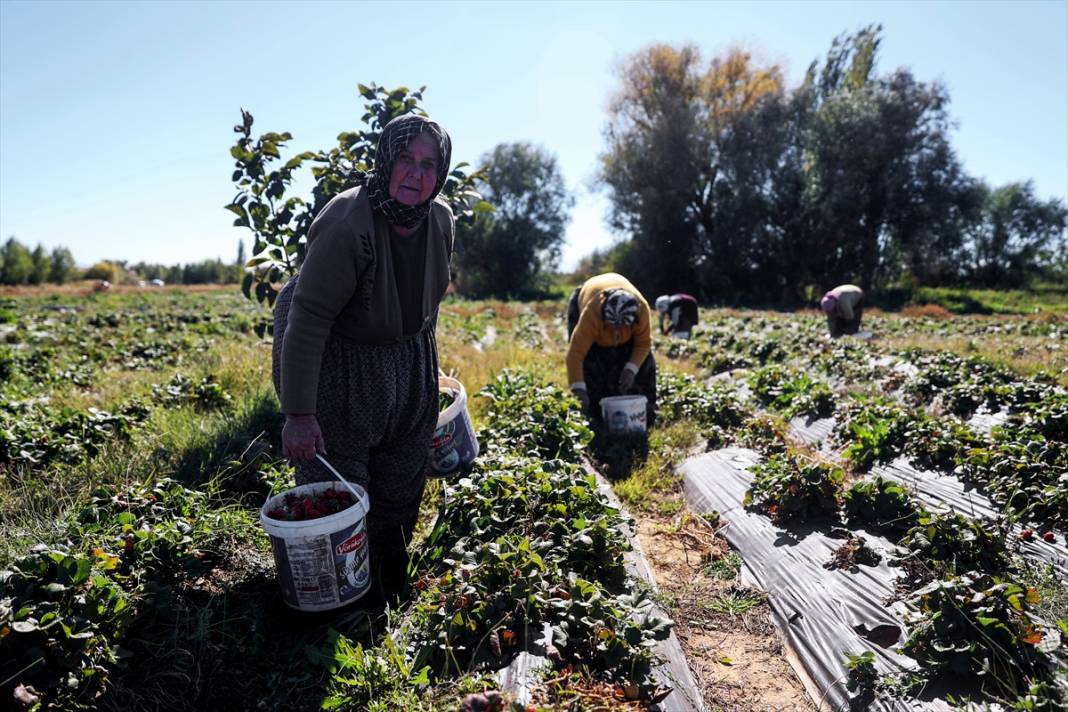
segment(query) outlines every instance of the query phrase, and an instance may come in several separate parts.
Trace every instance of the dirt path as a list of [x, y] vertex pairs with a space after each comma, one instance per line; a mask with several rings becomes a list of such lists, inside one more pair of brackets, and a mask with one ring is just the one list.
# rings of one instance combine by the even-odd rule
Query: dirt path
[[706, 524], [684, 513], [677, 521], [645, 516], [636, 518], [637, 533], [662, 595], [676, 624], [675, 630], [709, 709], [727, 712], [790, 712], [815, 709], [786, 659], [782, 641], [770, 618], [770, 612], [762, 594], [741, 585], [727, 543], [712, 532]]

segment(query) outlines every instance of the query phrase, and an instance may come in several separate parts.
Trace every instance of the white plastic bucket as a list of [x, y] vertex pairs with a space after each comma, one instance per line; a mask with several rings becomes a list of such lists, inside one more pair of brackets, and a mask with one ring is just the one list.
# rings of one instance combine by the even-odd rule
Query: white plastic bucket
[[455, 379], [447, 376], [439, 376], [439, 391], [453, 393], [455, 397], [453, 403], [439, 413], [436, 429], [432, 437], [430, 448], [429, 475], [435, 477], [444, 477], [458, 472], [473, 463], [479, 452], [479, 446], [471, 420], [467, 410], [467, 394], [462, 383]]
[[617, 435], [639, 433], [645, 433], [647, 429], [646, 414], [647, 397], [643, 395], [626, 395], [601, 398], [600, 405], [603, 419], [609, 433]]
[[301, 496], [321, 493], [328, 490], [347, 491], [346, 486], [338, 482], [319, 482], [299, 486], [268, 498], [261, 510], [261, 522], [270, 537], [283, 599], [287, 605], [302, 611], [321, 611], [335, 609], [362, 597], [370, 587], [369, 545], [367, 539], [365, 522], [369, 507], [367, 492], [359, 485], [349, 483], [359, 495], [356, 501], [346, 509], [324, 517], [302, 521], [275, 520], [267, 513], [283, 504], [286, 494]]

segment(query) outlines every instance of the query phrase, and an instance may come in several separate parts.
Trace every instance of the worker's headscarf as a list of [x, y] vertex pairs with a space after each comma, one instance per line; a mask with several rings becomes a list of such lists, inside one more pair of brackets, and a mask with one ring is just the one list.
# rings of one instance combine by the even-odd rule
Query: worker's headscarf
[[666, 314], [669, 309], [671, 298], [667, 295], [662, 295], [657, 298], [655, 302], [655, 308], [658, 313], [662, 314]]
[[[439, 194], [447, 179], [451, 158], [451, 139], [445, 130], [437, 123], [425, 117], [414, 114], [407, 114], [395, 118], [388, 122], [382, 131], [375, 156], [373, 170], [368, 173], [357, 173], [356, 183], [366, 185], [372, 209], [383, 214], [391, 224], [409, 228], [419, 225], [428, 215], [435, 197]], [[438, 158], [437, 177], [434, 189], [426, 202], [413, 206], [405, 205], [393, 199], [389, 194], [389, 184], [395, 160], [414, 138], [421, 134], [427, 134], [438, 146]]]
[[821, 300], [820, 305], [823, 311], [829, 316], [834, 315], [837, 309], [838, 301], [837, 297], [828, 291]]
[[609, 289], [605, 294], [602, 316], [604, 323], [611, 326], [635, 325], [638, 319], [639, 304], [637, 298], [632, 294], [620, 288]]

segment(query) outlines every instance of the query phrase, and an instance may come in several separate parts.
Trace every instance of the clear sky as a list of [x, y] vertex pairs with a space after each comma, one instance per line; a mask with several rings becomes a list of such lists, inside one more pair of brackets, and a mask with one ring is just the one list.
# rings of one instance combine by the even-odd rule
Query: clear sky
[[293, 151], [331, 148], [339, 132], [358, 128], [364, 101], [356, 94], [356, 83], [426, 87], [424, 107], [453, 135], [454, 159], [473, 162], [498, 142], [527, 140], [553, 151], [577, 200], [564, 251], [564, 266], [615, 239], [603, 222], [607, 201], [590, 187], [603, 141], [606, 101], [617, 85], [615, 69], [626, 56], [653, 42], [695, 43], [707, 59], [737, 44], [785, 68], [790, 85], [798, 83], [811, 60], [822, 58], [835, 35], [877, 22], [885, 27], [879, 71], [908, 66], [921, 81], [942, 81], [950, 90], [954, 145], [967, 171], [995, 185], [1032, 178], [1041, 197], [1068, 200], [1068, 2], [681, 2], [500, 3], [184, 2], [28, 2], [0, 0], [0, 240], [14, 234], [25, 245], [68, 246], [83, 266], [105, 257], [173, 264], [217, 257], [233, 260], [240, 237], [251, 243], [249, 231], [231, 226], [233, 216], [222, 207], [232, 196], [230, 148], [242, 106], [255, 116], [254, 132], [291, 131]]

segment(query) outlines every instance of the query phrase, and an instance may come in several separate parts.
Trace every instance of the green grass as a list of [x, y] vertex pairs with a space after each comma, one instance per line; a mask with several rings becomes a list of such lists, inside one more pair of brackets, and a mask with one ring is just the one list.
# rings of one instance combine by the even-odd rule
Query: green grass
[[915, 304], [934, 304], [956, 314], [991, 314], [1014, 315], [1039, 314], [1068, 314], [1068, 286], [1048, 283], [1038, 285], [1028, 290], [1004, 290], [940, 287], [921, 287], [916, 290], [911, 301]]
[[736, 616], [746, 614], [762, 604], [768, 597], [762, 592], [750, 589], [735, 588], [733, 587], [728, 590], [700, 603], [700, 607], [714, 613]]

